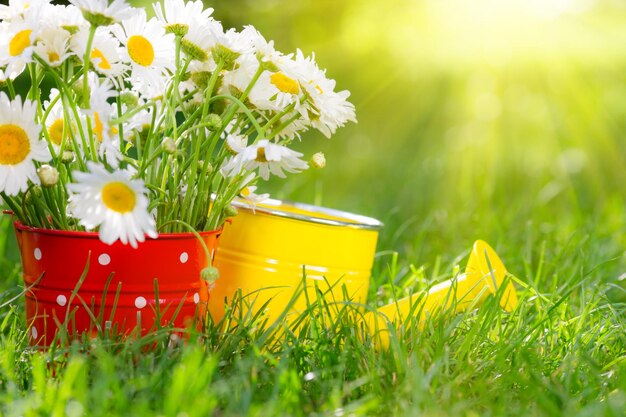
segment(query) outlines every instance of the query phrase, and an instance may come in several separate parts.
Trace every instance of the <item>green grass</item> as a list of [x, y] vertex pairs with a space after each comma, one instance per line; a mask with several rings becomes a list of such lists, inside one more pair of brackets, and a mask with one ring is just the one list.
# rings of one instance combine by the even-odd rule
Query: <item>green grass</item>
[[[392, 337], [389, 350], [378, 350], [358, 325], [362, 311], [353, 306], [340, 306], [332, 319], [322, 298], [313, 301], [298, 326], [267, 328], [260, 317], [232, 315], [234, 321], [225, 333], [211, 326], [201, 334], [194, 334], [185, 345], [170, 346], [166, 332], [134, 343], [113, 343], [103, 340], [76, 344], [49, 354], [26, 347], [26, 332], [21, 310], [21, 298], [2, 308], [0, 352], [0, 408], [3, 415], [93, 415], [237, 416], [242, 415], [533, 415], [623, 415], [626, 405], [626, 335], [624, 323], [624, 305], [606, 298], [616, 287], [602, 282], [603, 272], [610, 263], [596, 263], [590, 259], [602, 259], [604, 255], [586, 247], [588, 243], [573, 240], [558, 268], [551, 267], [545, 259], [530, 263], [533, 273], [522, 278], [528, 283], [525, 290], [520, 285], [520, 305], [511, 315], [502, 311], [493, 297], [480, 309], [457, 316], [449, 312], [429, 321], [423, 330], [412, 322]], [[401, 267], [389, 266], [389, 278], [401, 275], [416, 287], [429, 281], [420, 271], [404, 274]], [[17, 288], [3, 293], [4, 300], [18, 293]], [[533, 286], [544, 289], [540, 294]]]
[[[0, 220], [0, 416], [299, 416], [397, 415], [402, 416], [626, 416], [626, 69], [624, 9], [600, 0], [596, 13], [564, 18], [562, 26], [550, 26], [551, 31], [566, 34], [565, 48], [542, 49], [518, 42], [511, 62], [477, 55], [480, 49], [465, 37], [442, 38], [425, 2], [399, 0], [402, 6], [390, 12], [388, 3], [371, 0], [289, 2], [289, 7], [273, 2], [230, 0], [216, 3], [216, 16], [238, 26], [252, 21], [284, 50], [297, 46], [318, 51], [318, 59], [343, 88], [351, 89], [361, 123], [344, 129], [330, 142], [312, 135], [303, 138], [302, 151], [326, 151], [328, 167], [267, 185], [276, 197], [316, 203], [378, 217], [387, 225], [381, 233], [368, 302], [368, 309], [449, 278], [465, 264], [473, 240], [483, 238], [493, 245], [516, 280], [520, 306], [508, 315], [492, 300], [474, 311], [457, 315], [449, 313], [429, 320], [422, 330], [415, 321], [394, 332], [389, 350], [378, 351], [358, 326], [362, 309], [347, 305], [337, 319], [327, 316], [325, 305], [314, 300], [298, 328], [267, 328], [258, 318], [242, 317], [224, 332], [214, 326], [180, 346], [170, 347], [166, 333], [140, 343], [91, 342], [51, 354], [27, 347], [19, 256], [7, 218]], [[144, 344], [156, 342], [156, 348], [147, 352]], [[500, 42], [514, 42], [503, 33]]]

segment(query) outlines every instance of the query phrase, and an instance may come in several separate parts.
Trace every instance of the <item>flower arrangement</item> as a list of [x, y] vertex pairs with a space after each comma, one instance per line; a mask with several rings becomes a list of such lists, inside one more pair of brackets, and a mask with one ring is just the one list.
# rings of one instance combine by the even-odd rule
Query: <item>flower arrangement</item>
[[[309, 166], [300, 153], [288, 147], [308, 129], [316, 129], [328, 137], [349, 121], [356, 121], [348, 91], [335, 92], [335, 81], [326, 77], [313, 58], [302, 53], [282, 54], [252, 26], [225, 30], [201, 1], [168, 0], [153, 4], [155, 17], [149, 19], [145, 10], [131, 7], [123, 0], [71, 0], [69, 6], [51, 5], [49, 0], [10, 0], [8, 6], [0, 5], [0, 177], [0, 196], [24, 225], [65, 230], [97, 230], [102, 241], [109, 244], [117, 241], [134, 246], [159, 232], [218, 229], [232, 212], [231, 201], [240, 194], [253, 204], [268, 196], [255, 194], [257, 180], [306, 170]], [[30, 79], [28, 94], [23, 98], [16, 94], [14, 80], [21, 74]], [[322, 154], [314, 154], [309, 164], [322, 167], [325, 162]]]

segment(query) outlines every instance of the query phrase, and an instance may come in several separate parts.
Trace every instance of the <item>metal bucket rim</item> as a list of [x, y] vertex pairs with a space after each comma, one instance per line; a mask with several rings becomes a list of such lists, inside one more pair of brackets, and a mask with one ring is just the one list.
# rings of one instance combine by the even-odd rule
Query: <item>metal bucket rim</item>
[[[38, 233], [48, 235], [71, 237], [76, 238], [99, 239], [99, 232], [76, 231], [56, 229], [46, 229], [25, 225], [18, 220], [14, 220], [14, 226], [17, 230], [22, 231]], [[179, 239], [196, 238], [195, 234], [191, 232], [184, 232], [182, 233], [159, 233], [157, 238], [152, 238], [146, 235], [146, 240], [175, 239]], [[223, 227], [217, 228], [219, 229], [208, 231], [197, 231], [199, 235], [204, 237], [221, 234]]]
[[[268, 199], [264, 200], [261, 204], [275, 206], [276, 208], [261, 206], [253, 207], [242, 199], [238, 198], [232, 201], [232, 205], [238, 209], [242, 209], [249, 212], [258, 212], [283, 218], [291, 219], [305, 222], [338, 227], [346, 227], [358, 229], [378, 231], [385, 225], [382, 222], [374, 218], [348, 212], [310, 204], [290, 201], [286, 200]], [[346, 219], [346, 221], [325, 218], [289, 212], [279, 209], [285, 206], [289, 206], [315, 213]]]

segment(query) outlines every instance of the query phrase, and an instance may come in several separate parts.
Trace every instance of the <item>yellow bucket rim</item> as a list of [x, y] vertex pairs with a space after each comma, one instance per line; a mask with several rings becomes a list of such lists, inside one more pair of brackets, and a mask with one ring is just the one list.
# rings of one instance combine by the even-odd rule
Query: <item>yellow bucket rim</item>
[[[235, 198], [231, 204], [237, 209], [252, 213], [260, 213], [298, 221], [336, 227], [345, 227], [357, 229], [378, 231], [385, 225], [377, 219], [344, 211], [329, 208], [315, 205], [284, 200], [271, 199], [267, 199], [253, 207], [242, 198]], [[310, 214], [297, 213], [289, 211], [289, 207], [310, 213]]]

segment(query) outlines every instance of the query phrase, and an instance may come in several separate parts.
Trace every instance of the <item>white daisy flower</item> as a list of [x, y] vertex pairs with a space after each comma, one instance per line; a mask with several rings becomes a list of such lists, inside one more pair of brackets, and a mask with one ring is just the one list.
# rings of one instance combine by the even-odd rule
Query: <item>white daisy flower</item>
[[4, 92], [0, 92], [0, 190], [8, 195], [16, 195], [28, 188], [28, 180], [39, 185], [39, 181], [33, 161], [46, 162], [50, 160], [51, 156], [46, 142], [38, 139], [41, 127], [35, 122], [36, 114], [36, 103], [26, 100], [22, 103], [22, 98], [18, 97], [12, 102]]
[[53, 67], [56, 67], [62, 64], [70, 55], [69, 47], [70, 33], [64, 29], [59, 27], [49, 26], [51, 27], [44, 27], [40, 34], [40, 39], [34, 48], [34, 52], [49, 65]]
[[322, 132], [326, 137], [330, 137], [338, 128], [343, 126], [348, 122], [357, 122], [354, 105], [347, 100], [351, 93], [347, 90], [338, 92], [334, 91], [336, 84], [335, 80], [327, 78], [324, 71], [320, 70], [314, 60], [314, 56], [306, 57], [298, 49], [295, 60], [296, 66], [301, 84], [306, 90], [307, 94], [311, 101], [308, 111], [302, 114], [309, 118], [312, 126]]
[[77, 7], [82, 13], [85, 19], [91, 24], [95, 26], [108, 26], [118, 21], [130, 18], [136, 13], [136, 9], [134, 9], [127, 4], [125, 0], [69, 0], [71, 4]]
[[248, 140], [246, 136], [233, 133], [229, 133], [226, 138], [226, 148], [228, 152], [234, 155], [240, 154], [240, 153], [244, 152], [247, 146], [247, 142]]
[[0, 5], [0, 19], [5, 21], [9, 21], [15, 18], [23, 17], [27, 10], [35, 8], [38, 9], [50, 4], [50, 0], [9, 0], [7, 5]]
[[110, 106], [107, 108], [92, 110], [84, 113], [81, 119], [81, 125], [84, 133], [87, 134], [89, 125], [91, 127], [92, 137], [97, 148], [99, 157], [106, 161], [112, 168], [117, 168], [123, 156], [120, 150], [120, 145], [119, 132], [117, 126], [110, 124], [115, 115]]
[[[92, 49], [90, 55], [93, 68], [99, 73], [111, 79], [114, 79], [122, 75], [127, 68], [127, 65], [122, 60], [119, 41], [105, 28], [98, 28], [95, 33], [92, 44]], [[82, 62], [87, 46], [89, 35], [89, 28], [81, 28], [72, 38], [71, 49]]]
[[[279, 126], [285, 123], [289, 122], [289, 124], [285, 126], [279, 131], [275, 133], [274, 132], [272, 137], [276, 140], [285, 138], [290, 140], [299, 139], [301, 138], [301, 134], [309, 129], [310, 125], [310, 121], [306, 120], [302, 115], [296, 112], [291, 112], [282, 117], [274, 126]], [[299, 116], [296, 118], [294, 117]]]
[[181, 41], [181, 49], [188, 57], [201, 62], [206, 62], [210, 57], [209, 52], [216, 42], [216, 37], [215, 33], [221, 33], [222, 28], [220, 23], [211, 18], [196, 18], [191, 20], [188, 31]]
[[259, 60], [263, 63], [269, 64], [269, 67], [277, 64], [274, 63], [281, 62], [284, 58], [291, 59], [292, 53], [286, 56], [274, 48], [274, 40], [267, 41], [259, 31], [251, 25], [246, 25], [240, 35], [253, 45], [254, 52]]
[[32, 55], [35, 43], [39, 33], [40, 26], [37, 9], [32, 12], [25, 13], [23, 17], [17, 18], [10, 21], [2, 22], [0, 28], [0, 66], [6, 66], [5, 74], [12, 79], [16, 78], [24, 69], [26, 65], [32, 61]]
[[[287, 107], [291, 106], [296, 109], [300, 109], [303, 101], [303, 91], [300, 85], [296, 63], [292, 60], [290, 55], [286, 56], [278, 53], [266, 56], [271, 57], [271, 61], [266, 61], [264, 65], [272, 67], [273, 71], [264, 71], [260, 76], [249, 95], [249, 100], [258, 108], [263, 110], [278, 111], [284, 111]], [[240, 67], [233, 73], [246, 71], [248, 75], [254, 69], [255, 73], [259, 65], [257, 57], [253, 59], [241, 60]], [[246, 82], [244, 76], [240, 76], [240, 83]]]
[[157, 18], [163, 25], [167, 33], [183, 35], [187, 33], [191, 27], [203, 20], [208, 20], [213, 12], [212, 8], [204, 9], [204, 5], [202, 1], [198, 0], [185, 2], [184, 0], [166, 0], [161, 3], [156, 2], [152, 5]]
[[189, 64], [188, 71], [190, 75], [189, 79], [180, 83], [181, 92], [194, 92], [196, 89], [200, 91], [200, 101], [204, 100], [204, 94], [202, 94], [208, 83], [210, 76], [216, 69], [215, 61], [210, 56], [209, 59], [203, 62], [194, 60]]
[[[152, 127], [153, 114], [154, 110], [152, 106], [147, 109], [144, 109], [133, 115], [123, 126], [124, 138], [130, 142], [134, 142], [137, 134], [141, 138], [146, 136]], [[122, 110], [122, 114], [125, 114], [126, 110], [126, 106], [123, 106]], [[157, 114], [159, 114], [159, 110], [157, 106]]]
[[96, 73], [88, 73], [88, 82], [90, 97], [90, 109], [100, 110], [109, 107], [109, 99], [116, 97], [119, 93], [115, 90], [111, 81], [105, 78], [101, 80]]
[[135, 16], [122, 22], [119, 26], [115, 25], [112, 29], [115, 36], [119, 39], [123, 46], [122, 55], [131, 67], [131, 82], [138, 82], [149, 83], [154, 82], [168, 70], [172, 69], [174, 65], [174, 36], [166, 33], [162, 25], [154, 18], [147, 21], [145, 10], [141, 9]]
[[62, 28], [73, 34], [77, 32], [80, 28], [88, 27], [89, 23], [84, 18], [80, 10], [76, 7], [72, 5], [54, 5], [50, 4], [43, 7], [42, 16], [46, 17], [42, 23], [48, 26]]
[[300, 159], [303, 155], [284, 146], [273, 143], [265, 139], [248, 147], [240, 153], [230, 158], [223, 166], [222, 171], [225, 176], [231, 177], [240, 174], [243, 170], [252, 172], [258, 168], [259, 172], [259, 176], [265, 180], [269, 179], [270, 174], [285, 178], [284, 171], [295, 173], [308, 169], [308, 164], [304, 161]]
[[64, 136], [67, 140], [69, 133], [65, 126], [65, 120], [62, 101], [60, 100], [54, 100], [59, 96], [59, 91], [53, 88], [50, 93], [50, 100], [44, 103], [47, 114], [45, 121], [47, 131], [50, 142], [51, 142], [56, 153], [60, 151]]
[[69, 207], [71, 214], [79, 220], [80, 224], [90, 230], [98, 228], [100, 240], [110, 245], [119, 240], [124, 244], [130, 244], [133, 248], [137, 248], [139, 242], [144, 242], [146, 235], [152, 238], [157, 238], [155, 221], [148, 211], [149, 200], [146, 195], [147, 191], [142, 180], [138, 179], [131, 179], [131, 172], [120, 170], [110, 173], [100, 165], [92, 162], [88, 162], [88, 168], [90, 172], [74, 172], [75, 183], [68, 184], [67, 189], [71, 193]]
[[262, 73], [252, 90], [250, 94], [250, 100], [261, 109], [283, 111], [288, 107], [292, 105], [297, 109], [301, 107], [302, 99], [303, 96], [301, 87], [294, 73], [286, 70], [272, 73], [266, 71]]
[[241, 183], [242, 188], [239, 193], [239, 197], [247, 204], [251, 207], [252, 211], [255, 213], [256, 205], [262, 203], [270, 197], [270, 193], [256, 194], [257, 186], [251, 185], [256, 181], [257, 177], [255, 173], [250, 173]]
[[248, 205], [252, 206], [253, 212], [256, 207], [256, 205], [262, 203], [270, 198], [270, 193], [256, 194], [257, 186], [246, 186], [241, 190], [240, 195]]
[[171, 75], [153, 73], [150, 77], [142, 78], [134, 80], [132, 86], [133, 91], [137, 92], [142, 99], [149, 100], [160, 101], [164, 96], [169, 83], [171, 82]]
[[88, 132], [87, 121], [88, 118], [93, 136], [99, 146], [99, 155], [105, 159], [109, 165], [115, 168], [118, 166], [122, 156], [120, 149], [120, 141], [117, 126], [111, 124], [111, 120], [115, 118], [116, 114], [113, 109], [112, 104], [108, 102], [109, 98], [114, 97], [116, 93], [110, 81], [107, 79], [100, 81], [96, 74], [90, 72], [89, 76], [90, 98], [90, 108], [82, 111], [87, 118], [83, 122], [83, 131]]
[[[285, 74], [285, 72], [274, 72], [264, 71], [260, 76], [252, 89], [248, 94], [247, 99], [256, 109], [274, 112], [283, 112], [288, 106], [293, 105], [292, 108], [300, 108], [303, 101], [302, 91], [297, 80]], [[256, 57], [252, 55], [246, 55], [239, 59], [237, 68], [224, 74], [221, 87], [221, 92], [233, 94], [233, 89], [237, 92], [241, 92], [246, 90], [252, 81], [259, 67], [259, 63]]]
[[233, 29], [224, 32], [219, 22], [214, 28], [215, 43], [211, 52], [216, 62], [223, 61], [225, 69], [230, 70], [234, 68], [235, 61], [237, 61], [241, 55], [252, 54], [254, 51], [254, 45], [251, 38], [247, 34], [243, 34]]
[[[235, 92], [242, 92], [246, 90], [252, 81], [259, 67], [259, 62], [253, 54], [245, 54], [237, 60], [237, 67], [224, 73], [220, 89], [221, 93], [232, 94]], [[248, 96], [248, 100], [257, 108], [263, 110], [278, 110], [278, 107], [260, 95], [254, 93], [254, 87]]]

